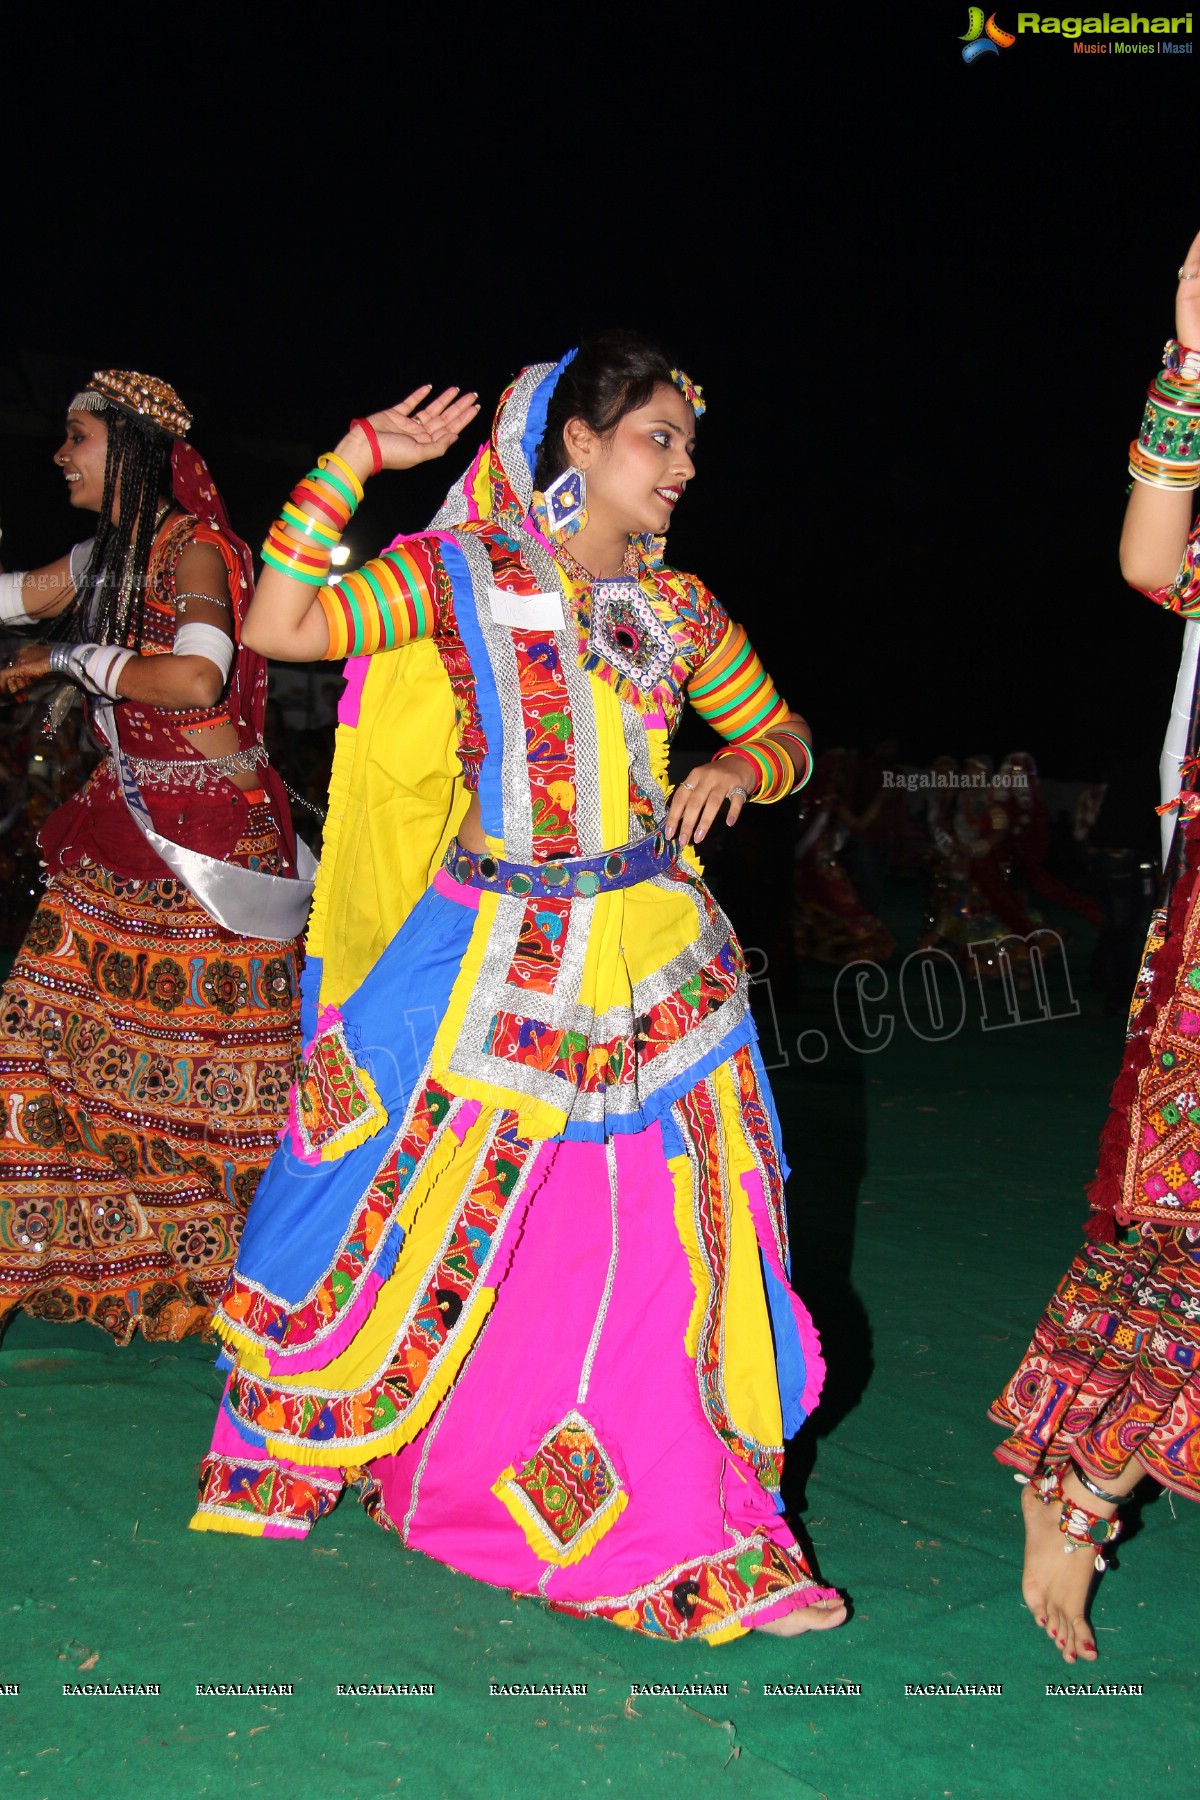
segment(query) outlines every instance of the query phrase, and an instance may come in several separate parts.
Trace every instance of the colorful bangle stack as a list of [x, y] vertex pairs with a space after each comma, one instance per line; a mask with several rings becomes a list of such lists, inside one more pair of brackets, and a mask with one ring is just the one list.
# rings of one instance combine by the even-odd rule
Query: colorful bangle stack
[[318, 588], [326, 585], [334, 550], [363, 497], [362, 485], [352, 468], [334, 452], [318, 458], [317, 466], [295, 487], [280, 516], [271, 527], [262, 549], [263, 560], [284, 574]]
[[813, 758], [810, 744], [796, 732], [778, 730], [773, 734], [776, 741], [785, 748], [791, 759], [794, 771], [794, 778], [791, 791], [795, 792], [805, 786], [811, 777], [813, 769]]
[[1200, 352], [1192, 350], [1171, 339], [1164, 349], [1163, 370], [1150, 384], [1139, 435], [1130, 447], [1129, 472], [1136, 480], [1159, 489], [1189, 491], [1200, 488]]
[[343, 578], [335, 587], [325, 587], [318, 597], [329, 628], [329, 643], [325, 654], [330, 660], [367, 654], [432, 635], [436, 609], [426, 581], [412, 556], [401, 547], [378, 556]]
[[793, 742], [800, 744], [802, 740], [788, 740], [787, 749], [768, 736], [750, 741], [730, 744], [717, 751], [712, 760], [717, 761], [736, 756], [751, 763], [758, 775], [758, 781], [750, 796], [755, 802], [766, 803], [781, 799], [797, 785], [797, 771], [788, 752]]

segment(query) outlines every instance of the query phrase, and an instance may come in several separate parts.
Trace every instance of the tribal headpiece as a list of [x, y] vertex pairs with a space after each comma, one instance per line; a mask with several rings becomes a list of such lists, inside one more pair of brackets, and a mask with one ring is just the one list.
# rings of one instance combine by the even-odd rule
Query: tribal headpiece
[[71, 401], [68, 411], [100, 411], [106, 405], [111, 405], [162, 430], [174, 438], [184, 438], [192, 425], [192, 417], [176, 391], [162, 380], [136, 371], [106, 370], [96, 372], [83, 390]]
[[[248, 545], [232, 531], [221, 495], [202, 455], [185, 439], [193, 418], [176, 391], [162, 379], [135, 371], [105, 370], [96, 372], [71, 402], [67, 411], [101, 413], [110, 406], [125, 416], [132, 428], [110, 431], [100, 518], [89, 562], [78, 589], [80, 603], [73, 609], [69, 627], [78, 635], [140, 648], [150, 550], [159, 529], [158, 499], [169, 492], [177, 508], [218, 534], [234, 549], [238, 572], [230, 587], [237, 636], [253, 592], [253, 565]], [[239, 652], [226, 700], [232, 719], [252, 724], [260, 737], [266, 694], [266, 664], [250, 652]]]

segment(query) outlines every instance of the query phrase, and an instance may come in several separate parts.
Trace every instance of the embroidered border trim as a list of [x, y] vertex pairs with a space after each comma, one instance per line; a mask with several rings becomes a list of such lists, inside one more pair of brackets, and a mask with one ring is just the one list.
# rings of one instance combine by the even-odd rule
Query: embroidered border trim
[[291, 1469], [277, 1461], [236, 1457], [214, 1452], [205, 1457], [200, 1470], [198, 1513], [289, 1525], [306, 1531], [336, 1505], [342, 1490], [343, 1480]]
[[753, 1467], [767, 1492], [779, 1491], [784, 1453], [781, 1445], [762, 1445], [744, 1436], [732, 1422], [725, 1393], [724, 1348], [725, 1275], [730, 1263], [730, 1238], [727, 1176], [720, 1130], [718, 1102], [708, 1079], [689, 1089], [673, 1109], [692, 1170], [693, 1205], [692, 1212], [697, 1244], [707, 1266], [709, 1297], [699, 1331], [695, 1362], [701, 1402], [707, 1419], [735, 1457]]
[[475, 1174], [426, 1272], [423, 1285], [399, 1325], [381, 1374], [354, 1391], [329, 1391], [258, 1377], [239, 1367], [230, 1378], [229, 1403], [232, 1414], [242, 1425], [282, 1446], [282, 1454], [328, 1461], [379, 1455], [415, 1434], [426, 1417], [425, 1402], [436, 1403], [439, 1378], [465, 1329], [473, 1320], [488, 1267], [532, 1163], [533, 1141], [518, 1136], [514, 1114], [502, 1113], [481, 1153]]
[[387, 1124], [388, 1113], [369, 1074], [359, 1066], [349, 1046], [346, 1021], [337, 1007], [327, 1006], [319, 1016], [317, 1029], [307, 1051], [302, 1071], [290, 1095], [288, 1128], [294, 1153], [308, 1165], [335, 1160], [376, 1134]]
[[792, 1595], [812, 1591], [813, 1599], [832, 1598], [834, 1591], [817, 1586], [798, 1546], [788, 1550], [761, 1534], [740, 1538], [732, 1547], [712, 1556], [698, 1558], [670, 1569], [642, 1587], [621, 1596], [599, 1598], [577, 1603], [551, 1599], [554, 1608], [579, 1617], [603, 1617], [625, 1628], [676, 1641], [692, 1638], [713, 1640], [740, 1634], [744, 1620]]
[[324, 1276], [297, 1305], [288, 1304], [235, 1271], [218, 1313], [218, 1330], [224, 1321], [232, 1337], [282, 1351], [303, 1349], [331, 1332], [370, 1274], [404, 1194], [458, 1106], [447, 1089], [428, 1077], [415, 1091], [408, 1118], [401, 1127], [373, 1179]]

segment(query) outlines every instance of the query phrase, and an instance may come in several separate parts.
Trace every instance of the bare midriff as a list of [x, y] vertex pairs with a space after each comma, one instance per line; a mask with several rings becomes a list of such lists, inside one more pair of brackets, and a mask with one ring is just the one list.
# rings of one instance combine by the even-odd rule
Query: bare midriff
[[458, 829], [458, 838], [465, 848], [475, 853], [484, 853], [487, 848], [486, 840], [482, 825], [481, 809], [478, 795], [472, 795], [468, 809]]
[[[182, 735], [195, 747], [197, 754], [210, 759], [218, 759], [236, 754], [240, 747], [236, 728], [231, 723], [222, 725], [183, 730]], [[261, 770], [255, 768], [226, 774], [226, 778], [243, 790], [255, 790], [263, 786]]]

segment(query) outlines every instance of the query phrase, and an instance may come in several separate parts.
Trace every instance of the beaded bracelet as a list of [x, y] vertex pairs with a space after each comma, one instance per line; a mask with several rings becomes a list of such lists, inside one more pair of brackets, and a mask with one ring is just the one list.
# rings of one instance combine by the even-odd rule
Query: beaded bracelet
[[1190, 348], [1171, 337], [1164, 347], [1162, 362], [1167, 373], [1165, 379], [1181, 389], [1189, 388], [1200, 389], [1200, 350]]

